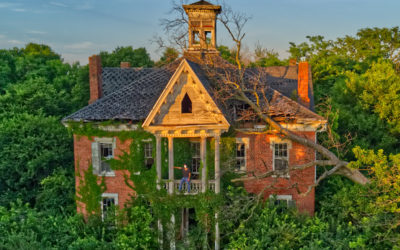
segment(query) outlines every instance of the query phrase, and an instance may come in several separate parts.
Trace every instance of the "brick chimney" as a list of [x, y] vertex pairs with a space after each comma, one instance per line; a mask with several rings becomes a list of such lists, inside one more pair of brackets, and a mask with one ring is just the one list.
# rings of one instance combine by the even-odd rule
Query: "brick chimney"
[[310, 68], [308, 62], [304, 61], [298, 63], [298, 94], [300, 103], [307, 107], [311, 106], [310, 105], [310, 101], [308, 93], [309, 93], [309, 80]]
[[130, 62], [121, 62], [120, 64], [120, 68], [130, 68], [131, 66]]
[[100, 56], [96, 55], [92, 55], [94, 56], [89, 57], [89, 72], [90, 92], [90, 97], [89, 104], [90, 104], [102, 97], [102, 75], [101, 77], [102, 71], [101, 60]]

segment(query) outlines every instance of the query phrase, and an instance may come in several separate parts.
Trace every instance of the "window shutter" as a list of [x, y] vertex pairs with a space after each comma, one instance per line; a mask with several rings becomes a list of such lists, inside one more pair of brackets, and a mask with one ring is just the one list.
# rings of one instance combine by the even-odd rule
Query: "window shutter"
[[288, 207], [291, 208], [295, 208], [296, 207], [296, 203], [295, 200], [289, 200], [288, 203]]
[[100, 173], [100, 162], [101, 164], [100, 157], [100, 143], [96, 142], [93, 142], [92, 145], [92, 158], [93, 174], [99, 175]]

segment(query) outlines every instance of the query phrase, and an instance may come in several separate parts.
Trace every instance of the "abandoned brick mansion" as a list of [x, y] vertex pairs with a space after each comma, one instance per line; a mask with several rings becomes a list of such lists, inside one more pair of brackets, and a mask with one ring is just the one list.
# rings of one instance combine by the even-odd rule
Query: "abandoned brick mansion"
[[[224, 87], [219, 86], [214, 76], [236, 72], [237, 68], [220, 57], [216, 43], [216, 18], [222, 7], [203, 1], [183, 6], [189, 18], [189, 31], [188, 46], [182, 57], [168, 65], [158, 68], [132, 68], [127, 62], [121, 62], [121, 68], [112, 68], [102, 67], [100, 57], [96, 55], [89, 57], [90, 95], [89, 105], [63, 119], [63, 123], [67, 126], [72, 123], [84, 125], [91, 124], [102, 130], [109, 132], [134, 131], [141, 130], [151, 135], [141, 143], [141, 160], [147, 169], [154, 169], [157, 174], [157, 188], [167, 190], [168, 194], [178, 194], [182, 171], [174, 168], [187, 164], [191, 172], [189, 196], [208, 191], [218, 193], [225, 192], [221, 187], [221, 176], [228, 171], [240, 173], [245, 176], [257, 176], [272, 170], [274, 174], [261, 178], [256, 178], [243, 181], [244, 188], [250, 193], [262, 193], [266, 199], [273, 196], [281, 203], [296, 206], [300, 212], [314, 213], [315, 190], [303, 195], [308, 187], [314, 184], [316, 176], [316, 166], [289, 171], [289, 166], [306, 164], [315, 160], [316, 154], [314, 150], [280, 136], [275, 130], [271, 129], [255, 116], [244, 117], [249, 106], [239, 100], [227, 100]], [[268, 101], [269, 107], [266, 112], [278, 123], [296, 134], [315, 141], [318, 132], [324, 130], [327, 122], [324, 118], [314, 113], [313, 88], [310, 67], [307, 62], [292, 63], [288, 66], [278, 66], [262, 68], [248, 68], [243, 70], [244, 83], [257, 80], [257, 88]], [[101, 132], [97, 135], [74, 135], [74, 149], [77, 193], [80, 189], [80, 177], [91, 167], [99, 182], [104, 181], [105, 189], [98, 204], [103, 212], [111, 205], [116, 205], [122, 208], [135, 195], [135, 191], [125, 183], [128, 170], [112, 169], [107, 161], [112, 158], [117, 159], [131, 149], [131, 144], [136, 138], [121, 139], [117, 136], [105, 136]], [[228, 151], [221, 142], [228, 138], [234, 143], [234, 150]], [[86, 213], [86, 206], [78, 201], [77, 208], [80, 213]], [[218, 223], [215, 224], [216, 241], [218, 241]], [[177, 143], [187, 146], [177, 149]], [[183, 182], [183, 189], [188, 190], [187, 184]], [[187, 216], [186, 212], [182, 212], [183, 217]]]

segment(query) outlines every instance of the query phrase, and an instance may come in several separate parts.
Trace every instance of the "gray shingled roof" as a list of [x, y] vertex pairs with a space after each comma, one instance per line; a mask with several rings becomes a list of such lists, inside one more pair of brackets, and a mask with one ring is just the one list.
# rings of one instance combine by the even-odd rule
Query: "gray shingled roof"
[[152, 68], [116, 68], [106, 67], [102, 69], [102, 87], [103, 95], [106, 96], [110, 94], [116, 90], [125, 86], [132, 82], [133, 80], [138, 79], [152, 72], [156, 69]]
[[[140, 121], [146, 118], [182, 60], [183, 59], [179, 59], [174, 62], [162, 68], [140, 69], [104, 68], [102, 72], [104, 97], [74, 113], [64, 118], [63, 121], [93, 121], [116, 120], [125, 120]], [[258, 77], [260, 81], [265, 84], [264, 88], [268, 90], [268, 98], [271, 103], [271, 112], [276, 115], [282, 117], [284, 116], [289, 117], [295, 116], [305, 118], [321, 119], [322, 118], [298, 103], [290, 99], [294, 90], [297, 90], [297, 69], [295, 73], [293, 68], [289, 66], [271, 70], [265, 69], [247, 69], [245, 79], [250, 80], [254, 77]], [[187, 60], [189, 64], [192, 68], [227, 119], [232, 121], [231, 114], [226, 104], [219, 103], [213, 94], [213, 90], [206, 71], [197, 63]]]
[[[93, 103], [70, 115], [64, 118], [63, 121], [93, 121], [116, 120], [128, 120], [137, 121], [144, 120], [152, 108], [179, 64], [176, 61], [167, 67], [161, 68], [155, 68], [145, 74], [138, 79], [132, 79], [132, 82], [120, 88], [115, 83], [114, 85], [117, 89], [109, 94], [99, 99]], [[114, 69], [114, 73], [118, 71]]]

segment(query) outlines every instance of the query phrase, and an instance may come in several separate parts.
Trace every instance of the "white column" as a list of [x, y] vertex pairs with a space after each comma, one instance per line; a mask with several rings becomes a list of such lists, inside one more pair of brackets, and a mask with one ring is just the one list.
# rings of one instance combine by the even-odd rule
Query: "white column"
[[[161, 159], [161, 136], [157, 135], [156, 136], [156, 161], [157, 181], [157, 190], [160, 190], [161, 188], [160, 184], [161, 182], [161, 168], [162, 164]], [[157, 223], [158, 225], [158, 239], [159, 245], [162, 250], [163, 246], [163, 227], [161, 219], [158, 219]]]
[[220, 136], [218, 135], [216, 136], [215, 137], [215, 193], [220, 193]]
[[160, 219], [158, 219], [158, 241], [160, 249], [163, 249], [163, 227], [162, 223]]
[[218, 213], [215, 213], [215, 250], [219, 250], [220, 248], [220, 237], [219, 226], [218, 217]]
[[173, 141], [173, 137], [168, 137], [168, 146], [169, 164], [169, 185], [168, 192], [169, 194], [173, 194], [174, 192], [174, 160]]
[[201, 180], [202, 186], [202, 192], [206, 192], [207, 188], [206, 181], [207, 176], [206, 175], [207, 171], [206, 158], [206, 152], [207, 144], [206, 146], [207, 138], [205, 137], [201, 137], [200, 152], [201, 161], [202, 167], [202, 176]]
[[156, 163], [157, 181], [157, 189], [160, 190], [161, 188], [160, 184], [161, 182], [162, 173], [161, 166], [162, 168], [161, 151], [161, 137], [160, 135], [156, 135]]
[[[220, 135], [216, 135], [218, 136], [215, 136], [215, 193], [220, 193]], [[219, 228], [218, 213], [215, 213], [215, 250], [219, 250], [220, 248], [220, 235]]]
[[170, 248], [171, 250], [175, 250], [176, 249], [175, 240], [175, 216], [173, 213], [171, 216], [170, 233], [169, 231], [170, 235]]

